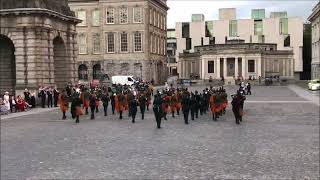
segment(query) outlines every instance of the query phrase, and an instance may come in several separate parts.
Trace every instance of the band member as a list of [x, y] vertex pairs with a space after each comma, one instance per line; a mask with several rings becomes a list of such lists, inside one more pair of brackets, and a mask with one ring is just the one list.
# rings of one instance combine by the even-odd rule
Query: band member
[[136, 99], [134, 98], [130, 100], [129, 103], [129, 109], [132, 119], [132, 123], [135, 123], [135, 118], [137, 113], [137, 109], [138, 103]]
[[95, 119], [95, 114], [94, 116], [95, 111], [97, 98], [96, 99], [96, 94], [94, 93], [90, 96], [89, 100], [89, 104], [91, 112], [91, 119]]
[[195, 94], [191, 93], [190, 104], [191, 118], [191, 120], [194, 120], [194, 116], [196, 111], [196, 99]]
[[104, 116], [107, 116], [107, 112], [108, 106], [110, 99], [106, 91], [102, 96], [101, 100], [102, 100], [103, 105], [104, 109]]
[[122, 114], [125, 108], [124, 105], [125, 107], [125, 97], [122, 92], [118, 92], [117, 96], [115, 98], [115, 105], [116, 109], [119, 114], [119, 119], [122, 119], [123, 118]]
[[45, 108], [46, 93], [44, 88], [42, 87], [40, 87], [39, 90], [38, 98], [39, 96], [41, 99], [41, 107], [44, 108]]
[[142, 116], [142, 121], [144, 119], [144, 115], [146, 107], [147, 99], [148, 98], [144, 95], [143, 91], [140, 95], [139, 99], [139, 103], [140, 109]]
[[176, 95], [173, 93], [170, 99], [170, 107], [171, 109], [172, 117], [175, 117], [175, 112], [177, 107], [178, 101]]
[[112, 94], [110, 98], [112, 111], [112, 114], [115, 114], [115, 100], [116, 94]]
[[62, 119], [66, 119], [66, 113], [68, 109], [68, 105], [67, 96], [65, 90], [61, 90], [63, 91], [59, 94], [59, 99], [58, 97], [60, 109], [63, 114], [63, 115]]
[[59, 91], [58, 91], [56, 86], [53, 90], [54, 103], [54, 107], [57, 107], [58, 102], [59, 98]]
[[217, 119], [216, 115], [217, 109], [217, 104], [216, 95], [214, 91], [213, 94], [211, 94], [209, 101], [210, 109], [212, 113], [213, 120], [216, 121]]
[[87, 88], [83, 88], [82, 92], [81, 93], [80, 98], [82, 102], [83, 106], [83, 109], [85, 109], [85, 113], [86, 115], [90, 112], [88, 112], [89, 104], [90, 93], [89, 93]]
[[47, 94], [47, 104], [48, 108], [51, 107], [53, 107], [53, 92], [51, 88], [48, 88], [46, 92]]
[[82, 111], [81, 105], [82, 101], [81, 101], [78, 93], [76, 92], [74, 92], [72, 96], [71, 111], [72, 117], [73, 119], [76, 118], [76, 123], [79, 123], [79, 117], [83, 114]]
[[153, 110], [155, 115], [157, 126], [157, 128], [161, 128], [161, 124], [162, 112], [162, 105], [163, 101], [160, 93], [158, 91], [156, 95], [155, 93], [153, 104]]
[[190, 109], [190, 96], [188, 91], [185, 91], [183, 95], [181, 103], [182, 105], [182, 109], [184, 117], [185, 124], [189, 124], [188, 119], [188, 117]]

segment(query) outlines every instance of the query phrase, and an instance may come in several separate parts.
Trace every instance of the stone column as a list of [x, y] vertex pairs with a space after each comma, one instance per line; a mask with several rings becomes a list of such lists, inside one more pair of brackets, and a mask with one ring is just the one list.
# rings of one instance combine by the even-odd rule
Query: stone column
[[217, 68], [216, 75], [217, 80], [218, 79], [222, 78], [220, 76], [220, 57], [217, 57], [216, 60], [216, 70]]
[[245, 57], [240, 58], [242, 59], [242, 75], [243, 79], [246, 79], [246, 61]]
[[261, 77], [261, 64], [262, 60], [261, 62], [261, 57], [262, 56], [258, 57], [257, 62], [257, 68], [258, 66], [257, 70], [258, 68], [257, 74], [258, 72], [258, 76], [257, 79], [260, 75]]
[[238, 75], [239, 77], [238, 68], [238, 58], [235, 58], [235, 77], [237, 80]]
[[227, 76], [227, 59], [225, 58], [223, 58], [223, 64], [224, 62], [223, 66], [223, 70], [224, 68], [223, 75], [225, 79]]

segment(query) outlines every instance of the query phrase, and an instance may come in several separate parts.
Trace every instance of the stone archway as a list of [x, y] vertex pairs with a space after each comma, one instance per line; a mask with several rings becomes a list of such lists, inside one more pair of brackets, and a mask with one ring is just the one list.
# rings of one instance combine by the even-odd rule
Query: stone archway
[[15, 48], [13, 42], [6, 36], [0, 34], [0, 94], [3, 95], [5, 91], [7, 91], [11, 94], [15, 94], [16, 76], [16, 71], [15, 52]]
[[54, 57], [53, 55], [54, 63], [54, 71], [55, 83], [59, 89], [64, 88], [70, 80], [69, 75], [68, 73], [70, 69], [69, 66], [70, 66], [68, 62], [67, 63], [66, 53], [66, 49], [65, 44], [62, 38], [58, 36], [53, 41], [53, 49]]
[[78, 71], [78, 76], [79, 80], [83, 80], [87, 81], [88, 79], [88, 69], [86, 65], [85, 64], [81, 64], [80, 66], [79, 64]]
[[93, 79], [99, 79], [100, 78], [101, 70], [101, 65], [99, 64], [95, 64], [93, 67]]

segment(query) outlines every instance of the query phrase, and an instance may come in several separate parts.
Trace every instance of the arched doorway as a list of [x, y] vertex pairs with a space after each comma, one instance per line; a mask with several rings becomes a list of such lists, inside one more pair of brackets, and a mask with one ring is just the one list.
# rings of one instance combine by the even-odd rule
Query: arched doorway
[[61, 37], [57, 37], [53, 40], [53, 44], [54, 62], [54, 66], [55, 84], [56, 84], [58, 88], [64, 88], [67, 84], [69, 80], [68, 71], [69, 73], [69, 64], [66, 60], [66, 50], [64, 42], [62, 38]]
[[93, 67], [93, 79], [99, 79], [99, 77], [101, 73], [101, 65], [99, 64], [95, 64]]
[[82, 64], [81, 64], [78, 69], [78, 76], [79, 80], [84, 80], [84, 81], [88, 80], [88, 69], [86, 65]]
[[15, 94], [16, 76], [16, 71], [15, 56], [14, 51], [15, 53], [15, 48], [13, 43], [9, 38], [5, 36], [0, 34], [0, 95], [3, 95], [5, 91], [7, 91], [11, 94]]

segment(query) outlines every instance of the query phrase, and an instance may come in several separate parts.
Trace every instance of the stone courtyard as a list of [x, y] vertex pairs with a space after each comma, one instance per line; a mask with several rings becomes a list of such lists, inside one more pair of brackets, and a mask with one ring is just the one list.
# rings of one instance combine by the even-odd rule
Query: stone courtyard
[[[109, 116], [104, 117], [101, 108], [95, 120], [89, 120], [89, 116], [82, 116], [79, 124], [75, 124], [68, 112], [69, 120], [61, 120], [61, 113], [56, 109], [40, 113], [32, 113], [19, 117], [1, 117], [1, 179], [77, 179], [81, 178], [100, 179], [215, 179], [319, 179], [319, 105], [313, 99], [320, 96], [313, 96], [300, 88], [291, 87], [253, 87], [253, 96], [247, 96], [244, 121], [240, 126], [236, 125], [230, 106], [227, 110], [227, 113], [216, 122], [212, 121], [210, 115], [204, 115], [187, 125], [183, 123], [182, 115], [175, 118], [169, 117], [167, 121], [163, 121], [162, 129], [156, 129], [155, 119], [151, 111], [147, 112], [145, 120], [141, 120], [139, 113], [136, 124], [132, 124], [126, 114], [124, 120], [119, 120], [117, 115], [111, 115], [109, 108]], [[231, 86], [227, 88], [229, 94], [234, 92], [237, 87]], [[191, 87], [190, 89], [200, 89], [204, 87]]]

